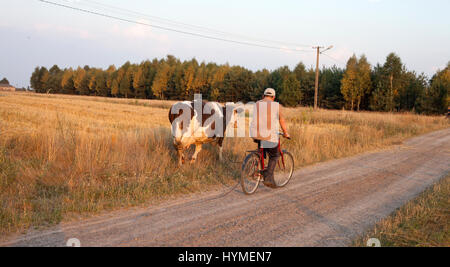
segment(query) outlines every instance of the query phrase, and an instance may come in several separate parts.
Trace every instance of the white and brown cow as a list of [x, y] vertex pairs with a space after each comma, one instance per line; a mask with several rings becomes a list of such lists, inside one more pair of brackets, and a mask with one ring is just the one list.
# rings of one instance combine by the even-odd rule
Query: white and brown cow
[[171, 108], [169, 112], [169, 120], [172, 126], [172, 133], [174, 137], [174, 146], [178, 153], [178, 161], [179, 165], [183, 164], [185, 160], [184, 152], [192, 145], [195, 145], [195, 151], [191, 159], [191, 163], [195, 162], [199, 153], [202, 149], [202, 144], [213, 143], [218, 144], [219, 150], [219, 159], [223, 160], [223, 142], [228, 124], [235, 123], [238, 111], [243, 110], [234, 105], [228, 105], [224, 107], [217, 103], [213, 102], [207, 102], [198, 100], [186, 101], [175, 103]]

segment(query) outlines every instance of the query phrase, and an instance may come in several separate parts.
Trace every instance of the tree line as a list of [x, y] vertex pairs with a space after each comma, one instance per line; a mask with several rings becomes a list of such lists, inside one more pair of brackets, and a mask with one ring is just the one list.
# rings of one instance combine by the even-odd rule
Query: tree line
[[[284, 106], [312, 106], [314, 102], [315, 80], [315, 69], [306, 67], [301, 61], [292, 71], [287, 65], [271, 71], [266, 69], [252, 71], [240, 66], [220, 65], [213, 63], [199, 62], [195, 59], [182, 61], [170, 55], [165, 58], [144, 61], [138, 65], [127, 62], [118, 68], [112, 64], [107, 69], [93, 68], [88, 66], [62, 69], [55, 65], [49, 69], [42, 67], [36, 67], [30, 78], [31, 87], [38, 93], [49, 93], [87, 95], [111, 97], [170, 100], [179, 100], [192, 99], [195, 93], [200, 93], [209, 100], [223, 102], [254, 101], [260, 98], [265, 88], [271, 87], [277, 89], [278, 99]], [[387, 56], [385, 64], [372, 67], [364, 55], [360, 57], [352, 56], [348, 61], [345, 69], [334, 66], [320, 69], [319, 94], [318, 104], [321, 108], [334, 109], [385, 111], [412, 111], [428, 114], [441, 114], [446, 112], [450, 85], [450, 62], [444, 70], [440, 70], [430, 79], [422, 74], [407, 70], [400, 58], [396, 54], [392, 53]]]

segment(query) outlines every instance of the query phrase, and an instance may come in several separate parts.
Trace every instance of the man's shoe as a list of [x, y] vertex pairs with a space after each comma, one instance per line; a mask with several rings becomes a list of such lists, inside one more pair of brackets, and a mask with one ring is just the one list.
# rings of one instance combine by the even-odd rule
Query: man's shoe
[[279, 188], [272, 182], [268, 182], [264, 181], [263, 184], [268, 187], [274, 189]]
[[267, 169], [263, 169], [265, 170], [259, 170], [259, 173], [263, 179], [264, 182], [266, 179], [266, 177]]
[[268, 187], [273, 189], [277, 188], [277, 187], [273, 179], [274, 178], [269, 178], [269, 179], [265, 176], [267, 169], [263, 169], [265, 170], [260, 170], [259, 172], [260, 174], [263, 178], [263, 184]]
[[274, 179], [266, 179], [268, 180], [264, 180], [263, 183], [266, 186], [273, 189], [277, 188], [277, 186], [273, 180]]

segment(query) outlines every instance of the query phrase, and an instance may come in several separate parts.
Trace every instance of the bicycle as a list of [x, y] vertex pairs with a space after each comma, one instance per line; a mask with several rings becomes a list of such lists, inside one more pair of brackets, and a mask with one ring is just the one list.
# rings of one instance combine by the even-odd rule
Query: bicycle
[[[249, 195], [254, 194], [257, 190], [260, 184], [264, 179], [260, 172], [265, 169], [264, 148], [260, 148], [256, 150], [245, 151], [249, 153], [246, 157], [243, 163], [241, 171], [241, 185], [243, 190], [245, 194]], [[286, 186], [290, 181], [292, 177], [294, 169], [294, 159], [291, 153], [285, 150], [281, 150], [281, 140], [279, 140], [278, 145], [278, 149], [281, 155], [279, 160], [276, 166], [274, 175], [276, 187], [279, 188]], [[280, 135], [284, 135], [281, 132]]]

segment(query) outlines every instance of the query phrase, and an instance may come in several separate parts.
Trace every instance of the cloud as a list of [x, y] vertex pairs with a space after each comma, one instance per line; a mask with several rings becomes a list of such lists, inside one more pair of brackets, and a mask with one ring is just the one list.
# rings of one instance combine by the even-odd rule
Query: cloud
[[281, 46], [280, 49], [282, 52], [290, 54], [294, 52], [293, 51], [292, 48], [285, 46]]
[[43, 33], [60, 34], [64, 35], [77, 37], [81, 39], [94, 39], [95, 35], [86, 30], [84, 30], [72, 27], [64, 26], [49, 24], [44, 24], [40, 23], [34, 25], [34, 29], [39, 33]]
[[143, 41], [156, 41], [167, 44], [170, 40], [166, 34], [156, 34], [151, 27], [143, 24], [150, 24], [149, 21], [141, 19], [137, 21], [142, 24], [131, 24], [124, 26], [123, 24], [115, 23], [108, 29], [105, 31], [91, 30], [87, 30], [74, 27], [51, 24], [38, 23], [33, 25], [34, 30], [38, 33], [45, 34], [49, 34], [82, 39], [87, 40], [94, 40], [103, 39], [107, 37], [120, 38], [121, 40], [132, 41], [136, 40]]
[[153, 31], [151, 27], [146, 25], [152, 24], [147, 20], [143, 19], [139, 19], [137, 22], [141, 24], [136, 24], [126, 27], [120, 26], [116, 23], [111, 29], [111, 33], [112, 33], [120, 37], [124, 37], [128, 39], [152, 40], [155, 40], [161, 42], [167, 43], [169, 40], [168, 36], [164, 34], [158, 34]]

